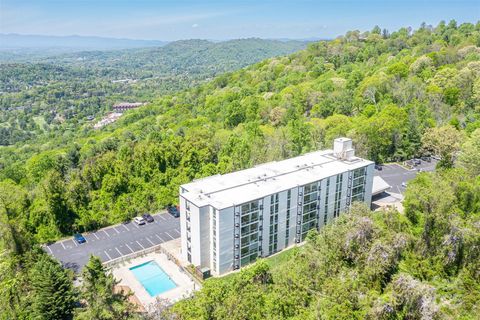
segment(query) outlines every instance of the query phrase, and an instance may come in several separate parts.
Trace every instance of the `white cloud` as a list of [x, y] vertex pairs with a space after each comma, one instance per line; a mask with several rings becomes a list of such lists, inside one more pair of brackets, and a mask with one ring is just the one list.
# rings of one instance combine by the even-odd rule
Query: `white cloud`
[[199, 27], [199, 24], [196, 23], [192, 25], [192, 28], [196, 28]]

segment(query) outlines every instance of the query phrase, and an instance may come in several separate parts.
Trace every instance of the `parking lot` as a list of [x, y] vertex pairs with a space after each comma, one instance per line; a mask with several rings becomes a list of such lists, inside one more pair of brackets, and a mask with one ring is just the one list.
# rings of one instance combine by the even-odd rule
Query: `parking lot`
[[71, 238], [54, 243], [45, 247], [45, 250], [59, 260], [65, 267], [73, 270], [78, 273], [89, 260], [90, 255], [94, 255], [100, 257], [103, 262], [118, 258], [180, 237], [180, 225], [179, 218], [175, 218], [167, 213], [153, 215], [155, 221], [140, 226], [132, 222], [111, 226], [94, 232], [82, 234], [87, 239], [85, 243], [79, 244]]
[[376, 169], [374, 174], [384, 179], [391, 187], [390, 191], [394, 193], [403, 194], [406, 188], [401, 183], [407, 183], [414, 178], [418, 174], [419, 170], [426, 171], [434, 171], [437, 161], [432, 158], [431, 162], [421, 161], [421, 163], [413, 169], [408, 169], [398, 164], [388, 164], [382, 165], [382, 170], [378, 170]]

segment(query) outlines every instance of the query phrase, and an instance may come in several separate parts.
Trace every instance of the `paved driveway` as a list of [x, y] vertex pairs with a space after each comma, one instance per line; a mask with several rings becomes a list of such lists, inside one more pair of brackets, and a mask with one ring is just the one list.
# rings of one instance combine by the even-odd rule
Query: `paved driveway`
[[180, 225], [179, 218], [175, 218], [167, 213], [162, 213], [153, 216], [156, 221], [139, 226], [133, 222], [112, 226], [90, 233], [83, 233], [87, 243], [79, 244], [71, 238], [54, 243], [45, 247], [45, 250], [56, 258], [66, 267], [78, 272], [82, 269], [84, 265], [88, 262], [90, 255], [97, 255], [104, 262], [148, 248], [180, 237]]
[[419, 169], [426, 171], [434, 171], [437, 161], [433, 159], [431, 162], [422, 161], [422, 163], [413, 169], [409, 170], [397, 164], [388, 164], [382, 165], [382, 171], [376, 170], [375, 171], [374, 175], [379, 176], [385, 180], [391, 187], [390, 192], [396, 193], [403, 194], [405, 190], [401, 183], [406, 183], [416, 177]]

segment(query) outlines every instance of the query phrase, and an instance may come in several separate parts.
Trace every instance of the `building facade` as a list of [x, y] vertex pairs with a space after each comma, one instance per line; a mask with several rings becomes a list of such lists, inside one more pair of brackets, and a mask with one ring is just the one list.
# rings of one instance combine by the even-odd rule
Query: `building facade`
[[371, 200], [374, 162], [355, 157], [351, 139], [339, 138], [334, 141], [334, 149], [314, 152], [286, 160], [268, 163], [245, 170], [203, 178], [181, 186], [179, 199], [180, 208], [182, 255], [185, 260], [197, 267], [210, 269], [211, 274], [218, 275], [240, 268], [253, 262], [259, 257], [266, 257], [305, 240], [308, 230], [319, 229], [346, 211], [355, 200], [370, 204]]
[[124, 102], [124, 103], [115, 104], [112, 108], [114, 112], [122, 113], [129, 110], [133, 109], [138, 108], [144, 105], [144, 103], [136, 102], [138, 103], [128, 103]]

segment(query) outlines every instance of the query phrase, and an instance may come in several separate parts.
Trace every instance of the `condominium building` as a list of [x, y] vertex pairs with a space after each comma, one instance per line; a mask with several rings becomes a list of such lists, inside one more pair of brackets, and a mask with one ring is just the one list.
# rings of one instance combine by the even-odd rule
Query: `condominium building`
[[213, 275], [219, 275], [242, 267], [254, 261], [259, 257], [266, 257], [304, 240], [310, 229], [319, 229], [346, 211], [355, 200], [370, 204], [371, 200], [374, 163], [355, 156], [351, 139], [339, 138], [334, 141], [334, 150], [317, 151], [293, 158], [264, 164], [248, 169], [223, 175], [217, 175], [193, 181], [180, 187], [181, 244], [183, 258], [194, 266], [204, 269], [208, 268]]

